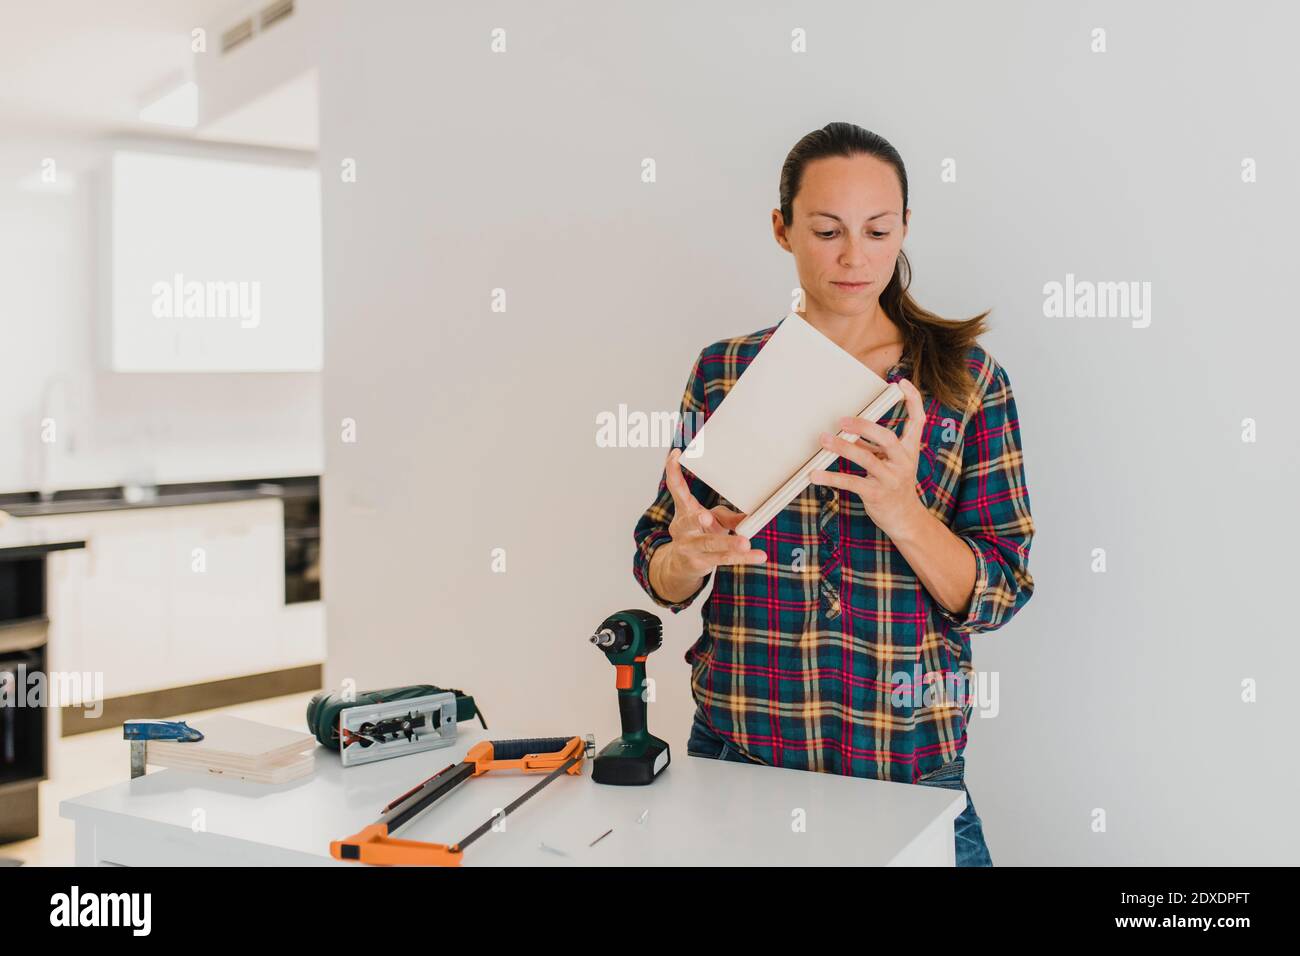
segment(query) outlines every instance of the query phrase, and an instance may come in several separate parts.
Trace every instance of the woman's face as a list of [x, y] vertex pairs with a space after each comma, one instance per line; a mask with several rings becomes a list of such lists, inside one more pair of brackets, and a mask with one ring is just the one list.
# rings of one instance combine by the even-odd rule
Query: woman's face
[[773, 210], [773, 229], [778, 243], [794, 255], [799, 281], [807, 297], [806, 308], [813, 315], [833, 314], [849, 317], [874, 314], [880, 294], [891, 279], [907, 228], [902, 205], [901, 185], [892, 166], [872, 156], [862, 154], [851, 157], [825, 157], [806, 164], [802, 181], [792, 204], [792, 224], [786, 228], [779, 209]]

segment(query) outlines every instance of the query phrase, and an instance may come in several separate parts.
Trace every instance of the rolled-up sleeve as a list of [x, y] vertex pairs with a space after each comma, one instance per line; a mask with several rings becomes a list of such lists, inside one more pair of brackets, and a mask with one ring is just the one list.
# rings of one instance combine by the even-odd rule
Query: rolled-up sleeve
[[[689, 606], [707, 586], [712, 576], [711, 571], [692, 595], [679, 602], [665, 601], [650, 586], [649, 565], [656, 551], [671, 539], [668, 530], [675, 512], [673, 497], [667, 487], [666, 468], [661, 474], [656, 497], [637, 522], [634, 531], [633, 573], [640, 586], [656, 604], [677, 613]], [[707, 406], [704, 373], [705, 352], [700, 354], [693, 366], [681, 402], [673, 447], [685, 447], [707, 417]], [[684, 469], [683, 474], [693, 496], [706, 508], [711, 508], [718, 503], [717, 494], [699, 478]], [[683, 459], [684, 464], [689, 468], [689, 460]]]
[[996, 366], [981, 400], [966, 424], [962, 471], [950, 529], [970, 546], [976, 559], [976, 580], [967, 613], [958, 615], [935, 603], [938, 610], [956, 632], [966, 634], [992, 631], [1006, 624], [1029, 600], [1035, 586], [1029, 570], [1029, 557], [1034, 528], [1026, 482], [1018, 416], [1009, 377], [1001, 366]]

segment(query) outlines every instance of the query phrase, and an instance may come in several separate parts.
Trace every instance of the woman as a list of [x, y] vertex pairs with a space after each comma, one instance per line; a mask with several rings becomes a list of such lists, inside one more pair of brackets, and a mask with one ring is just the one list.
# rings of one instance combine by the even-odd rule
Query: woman
[[[680, 429], [654, 501], [635, 526], [634, 575], [653, 601], [677, 613], [715, 579], [703, 609], [704, 632], [688, 652], [696, 709], [689, 754], [965, 790], [963, 753], [974, 702], [970, 635], [1000, 628], [1030, 599], [1034, 585], [1027, 566], [1033, 527], [1023, 468], [1017, 413], [1007, 372], [976, 343], [988, 312], [965, 321], [947, 321], [923, 309], [907, 294], [911, 271], [901, 249], [909, 221], [907, 174], [898, 152], [882, 138], [853, 124], [833, 123], [800, 139], [785, 161], [780, 182], [780, 207], [771, 213], [776, 241], [794, 256], [809, 323], [905, 393], [906, 400], [878, 424], [847, 417], [837, 427], [860, 435], [853, 444], [825, 432], [821, 444], [841, 457], [750, 541], [730, 533], [743, 517], [678, 461], [687, 435]], [[681, 406], [682, 423], [707, 419], [774, 330], [775, 326], [705, 347], [693, 366]], [[955, 828], [957, 865], [992, 865], [970, 792]]]

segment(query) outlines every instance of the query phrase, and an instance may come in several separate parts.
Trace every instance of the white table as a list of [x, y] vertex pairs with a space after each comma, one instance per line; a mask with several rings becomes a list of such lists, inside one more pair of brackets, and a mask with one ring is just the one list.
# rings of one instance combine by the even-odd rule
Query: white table
[[[674, 745], [671, 764], [650, 787], [595, 785], [586, 762], [581, 777], [562, 775], [505, 818], [503, 832], [489, 832], [465, 850], [463, 865], [955, 865], [954, 821], [966, 804], [961, 791], [691, 757]], [[287, 785], [267, 786], [167, 768], [62, 802], [59, 815], [75, 822], [77, 865], [362, 865], [335, 861], [329, 854], [329, 841], [350, 836], [379, 818], [382, 806], [449, 764], [459, 762], [473, 742], [507, 735], [464, 726], [451, 747], [344, 769], [336, 757], [318, 748], [314, 774]], [[399, 832], [401, 838], [453, 844], [542, 779], [544, 775], [495, 770], [461, 785], [420, 819]], [[122, 743], [122, 774], [128, 775], [128, 749]], [[806, 826], [799, 833], [799, 809]]]

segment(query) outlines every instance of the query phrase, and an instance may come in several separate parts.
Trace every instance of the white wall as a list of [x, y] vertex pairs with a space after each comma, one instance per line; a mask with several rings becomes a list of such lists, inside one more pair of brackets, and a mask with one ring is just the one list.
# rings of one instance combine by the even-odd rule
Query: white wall
[[[140, 477], [158, 483], [315, 474], [322, 468], [320, 374], [312, 373], [185, 374], [114, 374], [103, 369], [95, 348], [104, 318], [97, 293], [100, 250], [94, 173], [106, 153], [102, 145], [22, 130], [7, 136], [0, 157], [0, 323], [5, 346], [0, 396], [0, 492], [29, 491], [42, 485], [42, 456], [49, 453], [48, 488], [110, 486]], [[27, 192], [17, 186], [22, 178], [39, 172], [45, 157], [55, 158], [58, 174], [76, 175], [77, 186], [68, 194]], [[53, 392], [52, 404], [60, 441], [51, 450], [40, 442], [45, 392], [52, 381], [65, 383]]]
[[[912, 175], [914, 292], [927, 307], [958, 318], [992, 307], [995, 332], [984, 343], [1008, 370], [1017, 393], [1037, 535], [1031, 564], [1038, 592], [1014, 622], [974, 644], [975, 667], [999, 674], [1001, 713], [972, 726], [967, 779], [997, 864], [1290, 863], [1298, 849], [1291, 816], [1290, 660], [1299, 450], [1288, 418], [1297, 332], [1286, 284], [1294, 242], [1285, 210], [1297, 208], [1297, 128], [1284, 122], [1290, 28], [1261, 17], [1174, 17], [1174, 5], [1078, 9], [1027, 3], [989, 7], [832, 4], [745, 12], [700, 4], [452, 7], [397, 2], [334, 7], [322, 77], [326, 308], [324, 552], [331, 621], [328, 678], [373, 686], [432, 679], [472, 690], [502, 734], [614, 733], [613, 673], [584, 639], [607, 612], [650, 604], [631, 578], [632, 527], [656, 489], [663, 449], [596, 449], [594, 418], [603, 409], [675, 409], [693, 357], [707, 342], [771, 325], [785, 313], [796, 274], [769, 234], [781, 161], [801, 134], [837, 119], [879, 130], [901, 150]], [[1045, 318], [1042, 286], [1070, 274], [1096, 281], [1151, 281], [1153, 320]], [[666, 647], [649, 662], [659, 693], [650, 721], [682, 760], [691, 706], [682, 654], [700, 632], [699, 604], [666, 622]], [[1238, 171], [1244, 156], [1258, 159], [1260, 182], [1243, 185]], [[488, 54], [491, 28], [507, 28], [509, 54]], [[809, 54], [788, 52], [794, 26], [808, 30]], [[1095, 26], [1107, 27], [1110, 53], [1088, 52]], [[491, 548], [507, 548], [508, 573], [490, 573]], [[658, 160], [658, 183], [638, 182], [644, 156]], [[1259, 703], [1241, 703], [1241, 681], [1259, 681]], [[1259, 421], [1258, 443], [1240, 441], [1244, 417]], [[488, 308], [495, 287], [509, 291], [505, 315]], [[1108, 551], [1108, 573], [1089, 570], [1096, 547]], [[354, 158], [359, 181], [341, 183], [337, 169]], [[357, 442], [339, 440], [342, 419], [356, 419]], [[958, 181], [939, 181], [946, 158], [957, 160]], [[1092, 830], [1095, 809], [1107, 812], [1106, 832]]]

